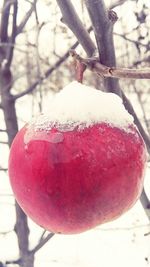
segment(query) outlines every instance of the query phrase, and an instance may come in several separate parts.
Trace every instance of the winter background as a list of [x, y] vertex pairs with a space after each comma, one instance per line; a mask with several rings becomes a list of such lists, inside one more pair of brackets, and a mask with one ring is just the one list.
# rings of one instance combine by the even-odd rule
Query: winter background
[[[150, 223], [139, 200], [132, 209], [121, 217], [113, 222], [101, 225], [87, 232], [76, 235], [55, 235], [36, 254], [34, 267], [72, 267], [76, 266], [89, 267], [109, 266], [122, 267], [130, 266], [145, 267], [150, 265]], [[43, 75], [45, 71], [59, 60], [76, 40], [70, 30], [60, 21], [61, 15], [58, 7], [55, 1], [46, 0], [42, 1], [38, 0], [36, 10], [36, 17], [34, 11], [32, 14], [22, 33], [17, 36], [12, 65], [13, 73], [15, 80], [13, 88], [13, 93], [18, 93], [24, 90], [34, 83], [37, 79]], [[150, 41], [150, 4], [149, 0], [125, 1], [120, 0], [120, 4], [113, 9], [117, 12], [119, 18], [114, 28], [114, 33], [117, 61], [118, 66], [131, 67], [149, 67], [149, 54], [148, 45]], [[14, 229], [16, 218], [14, 204], [14, 198], [10, 187], [7, 169], [9, 150], [7, 143], [7, 136], [5, 132], [0, 132], [0, 165], [1, 169], [0, 174], [0, 261], [4, 263], [18, 258], [19, 253], [16, 235]], [[40, 83], [32, 93], [21, 98], [17, 101], [16, 108], [18, 117], [19, 129], [34, 116], [47, 110], [49, 103], [57, 92], [60, 89], [74, 79], [74, 68], [70, 58], [67, 58], [44, 82]], [[149, 123], [150, 119], [149, 100], [148, 96], [150, 91], [149, 82], [144, 80], [140, 81], [122, 80], [121, 86], [130, 99], [142, 123], [147, 131], [145, 120]], [[38, 241], [43, 231], [41, 228], [28, 219], [30, 230], [30, 248], [33, 248]], [[19, 6], [18, 13], [18, 25], [24, 15], [29, 10], [31, 3], [30, 1], [18, 1]], [[82, 1], [73, 1], [83, 21], [87, 25], [91, 25], [88, 18]], [[94, 76], [89, 72], [86, 76], [85, 83], [89, 85], [98, 86], [101, 82], [99, 78]], [[145, 179], [145, 190], [150, 198], [150, 172], [148, 163]], [[0, 109], [0, 129], [5, 129], [5, 125], [2, 111]], [[106, 6], [116, 3], [106, 0]], [[82, 48], [79, 46], [76, 50], [82, 53]], [[2, 1], [1, 0], [0, 7], [2, 12]], [[9, 266], [18, 266], [13, 264], [9, 264]]]

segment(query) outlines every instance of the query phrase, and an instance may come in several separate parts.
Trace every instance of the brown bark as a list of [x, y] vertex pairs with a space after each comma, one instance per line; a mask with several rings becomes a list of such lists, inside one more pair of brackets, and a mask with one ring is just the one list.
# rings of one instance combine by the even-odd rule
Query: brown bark
[[111, 67], [104, 65], [100, 63], [98, 58], [84, 58], [82, 57], [73, 50], [71, 50], [70, 53], [72, 57], [73, 57], [79, 62], [84, 65], [93, 72], [105, 78], [106, 77], [115, 78], [134, 79], [150, 79], [150, 68], [144, 69], [132, 69], [115, 67]]

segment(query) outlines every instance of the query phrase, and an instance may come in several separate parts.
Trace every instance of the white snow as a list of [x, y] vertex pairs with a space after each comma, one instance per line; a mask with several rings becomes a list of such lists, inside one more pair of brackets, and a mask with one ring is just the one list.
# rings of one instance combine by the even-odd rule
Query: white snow
[[96, 123], [105, 122], [113, 126], [126, 129], [127, 130], [129, 125], [133, 124], [133, 119], [131, 115], [126, 111], [123, 105], [122, 101], [120, 97], [112, 93], [107, 93], [88, 86], [82, 84], [76, 81], [73, 81], [65, 87], [57, 94], [49, 105], [49, 110], [48, 108], [47, 114], [41, 115], [33, 120], [30, 125], [35, 127], [36, 130], [43, 129], [49, 130], [54, 125], [65, 131], [70, 130], [77, 126], [81, 129], [84, 127], [88, 127]]

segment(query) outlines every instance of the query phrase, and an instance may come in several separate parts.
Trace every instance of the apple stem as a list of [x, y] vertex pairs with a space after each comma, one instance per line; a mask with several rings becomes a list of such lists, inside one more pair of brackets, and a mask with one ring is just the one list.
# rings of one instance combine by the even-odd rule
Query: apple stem
[[84, 71], [85, 71], [87, 67], [85, 63], [80, 61], [80, 57], [79, 59], [77, 55], [76, 57], [77, 54], [73, 51], [75, 50], [70, 50], [69, 52], [73, 59], [74, 59], [76, 71], [75, 72], [75, 77], [78, 82], [82, 83], [83, 81], [83, 77]]
[[83, 76], [84, 72], [86, 69], [86, 68], [85, 64], [82, 63], [78, 61], [76, 61], [76, 80], [81, 83], [83, 82]]

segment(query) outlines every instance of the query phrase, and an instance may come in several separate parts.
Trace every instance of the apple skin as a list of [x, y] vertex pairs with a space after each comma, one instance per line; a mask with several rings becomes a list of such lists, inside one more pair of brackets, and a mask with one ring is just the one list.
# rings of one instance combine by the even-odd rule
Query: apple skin
[[101, 123], [82, 129], [81, 131], [77, 128], [71, 131], [62, 132], [55, 128], [48, 130], [35, 130], [27, 125], [19, 131], [15, 138], [11, 148], [9, 162], [9, 173], [11, 185], [15, 196], [19, 204], [27, 215], [43, 228], [56, 233], [71, 234], [83, 232], [98, 225], [112, 220], [118, 217], [132, 207], [140, 195], [143, 187], [143, 179], [146, 161], [146, 150], [145, 145], [138, 131], [134, 125], [130, 126], [128, 132], [105, 123]]

